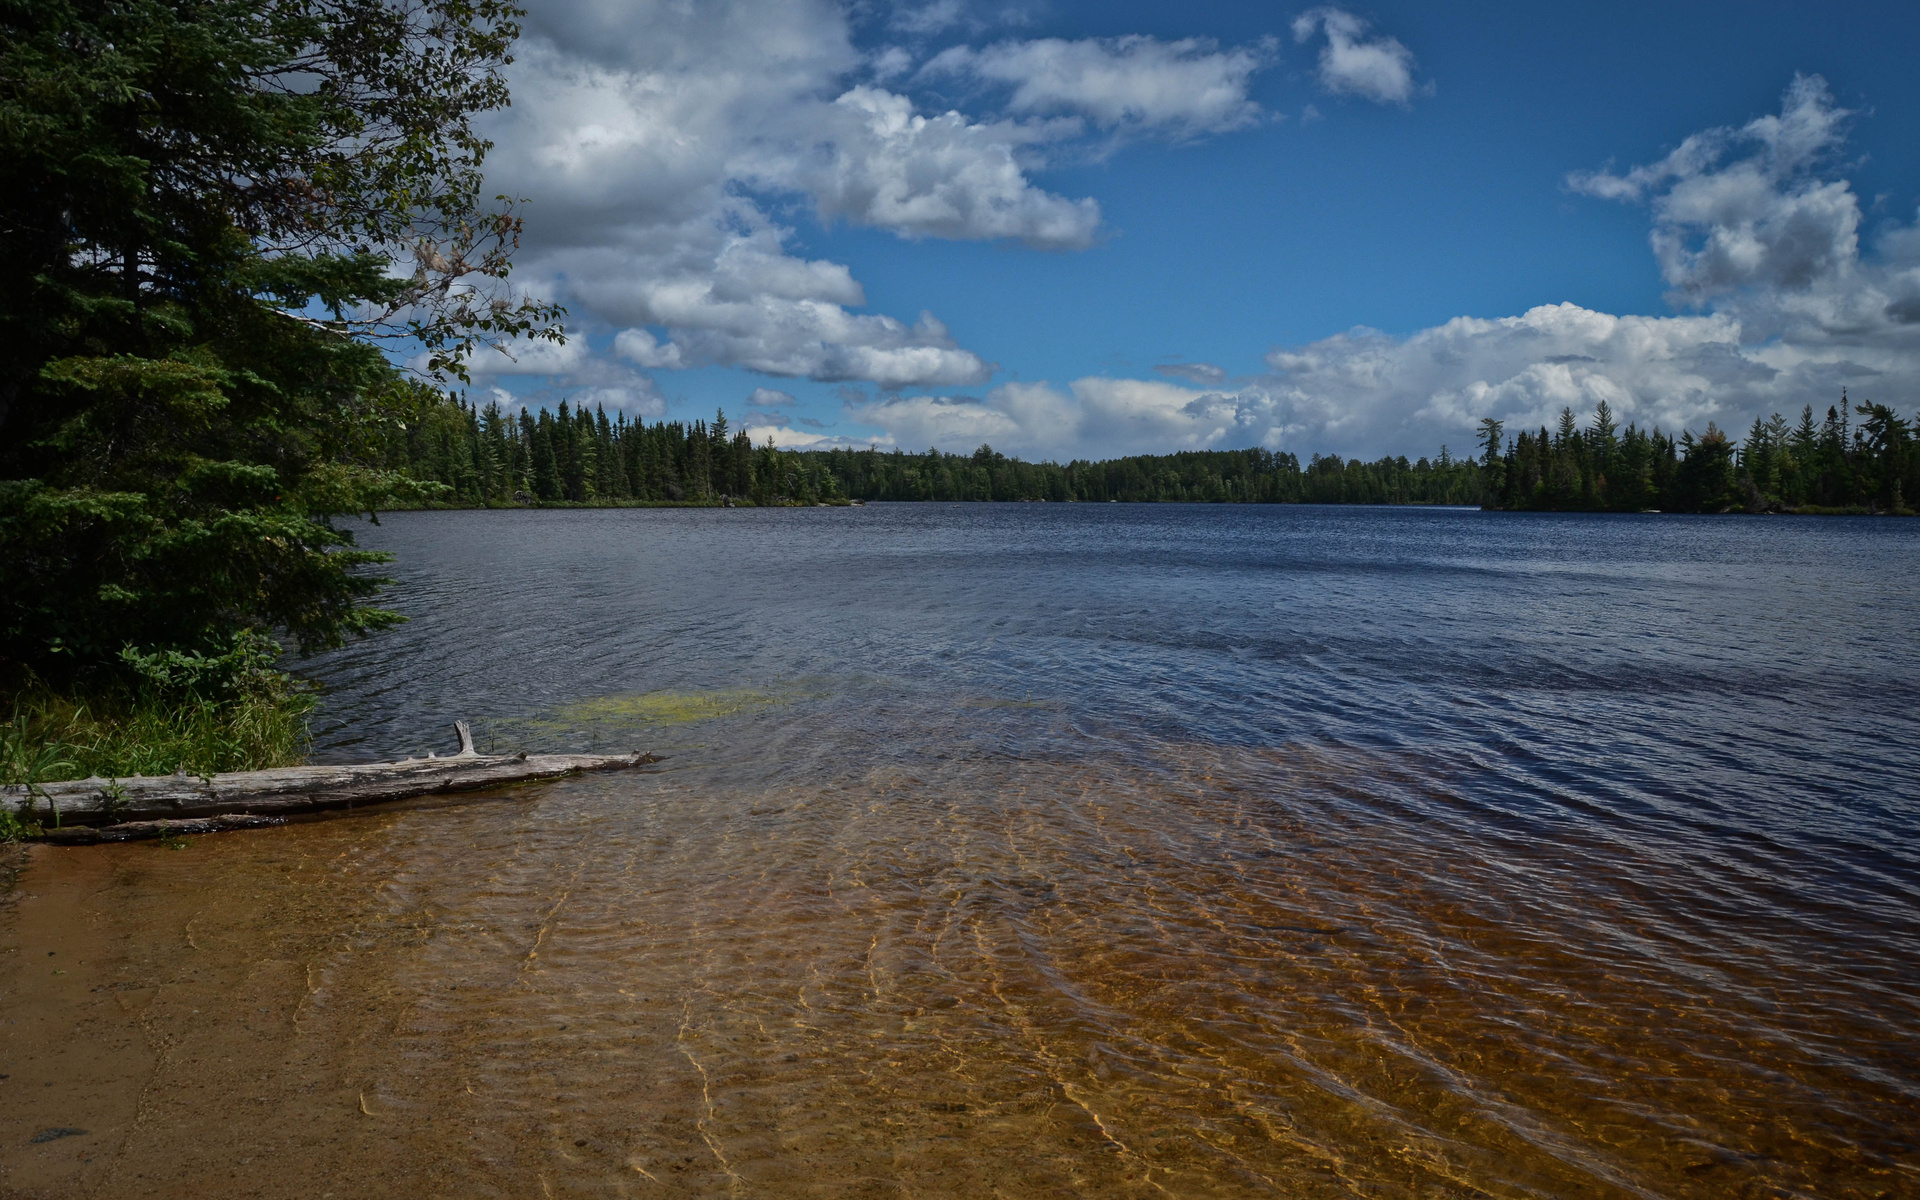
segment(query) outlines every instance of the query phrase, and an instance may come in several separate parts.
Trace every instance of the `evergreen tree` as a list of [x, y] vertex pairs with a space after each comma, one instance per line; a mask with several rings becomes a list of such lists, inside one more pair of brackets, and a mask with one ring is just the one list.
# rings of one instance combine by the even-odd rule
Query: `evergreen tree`
[[1483, 451], [1481, 461], [1485, 486], [1491, 495], [1498, 496], [1503, 495], [1505, 468], [1505, 463], [1501, 453], [1504, 423], [1492, 417], [1485, 417], [1479, 424], [1479, 445]]
[[533, 423], [531, 453], [534, 494], [543, 501], [555, 501], [563, 498], [563, 482], [555, 448], [557, 424], [543, 408], [537, 421]]
[[[501, 0], [5, 0], [0, 3], [0, 516], [0, 656], [56, 682], [141, 675], [148, 663], [268, 656], [274, 632], [312, 650], [397, 621], [371, 603], [382, 582], [359, 569], [383, 557], [358, 551], [333, 517], [424, 493], [380, 461], [393, 429], [411, 422], [420, 403], [372, 343], [408, 335], [451, 371], [482, 341], [521, 332], [556, 334], [556, 309], [513, 302], [498, 291], [519, 226], [510, 211], [480, 202], [482, 140], [470, 121], [507, 101], [503, 75], [519, 12]], [[395, 245], [413, 248], [412, 275], [388, 256]]]

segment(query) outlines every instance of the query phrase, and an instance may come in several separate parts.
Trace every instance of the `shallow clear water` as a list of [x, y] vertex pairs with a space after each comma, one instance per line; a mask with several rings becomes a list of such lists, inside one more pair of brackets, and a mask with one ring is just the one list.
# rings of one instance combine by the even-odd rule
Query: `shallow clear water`
[[[425, 514], [393, 517], [365, 540], [399, 553], [404, 631], [330, 659], [327, 755], [369, 758], [419, 748], [422, 731], [464, 714], [499, 748], [644, 744], [673, 755], [663, 774], [581, 781], [542, 800], [545, 822], [474, 807], [457, 829], [414, 829], [403, 871], [471, 913], [517, 909], [567, 876], [574, 918], [546, 952], [576, 987], [607, 998], [637, 987], [686, 1015], [676, 1047], [730, 1087], [703, 1140], [778, 1161], [898, 1106], [914, 1128], [870, 1146], [888, 1179], [959, 1168], [1196, 1190], [1875, 1194], [1920, 1186], [1920, 737], [1920, 524], [1864, 520], [1609, 518], [1376, 509], [925, 505], [832, 510]], [[666, 725], [596, 697], [723, 691], [760, 701], [714, 720]], [[480, 884], [470, 821], [512, 847], [513, 874]]]
[[300, 1036], [354, 1048], [361, 1112], [405, 1115], [412, 1134], [359, 1155], [484, 1194], [990, 1195], [1893, 1196], [1920, 1192], [1920, 521], [1539, 516], [1389, 509], [875, 505], [858, 510], [403, 513], [363, 535], [399, 555], [401, 631], [324, 659], [323, 759], [451, 749], [446, 723], [470, 718], [483, 748], [646, 747], [670, 756], [657, 770], [225, 838], [201, 860], [139, 858], [143, 904], [188, 887], [278, 898], [309, 940], [292, 949], [234, 924], [234, 954], [306, 963]]

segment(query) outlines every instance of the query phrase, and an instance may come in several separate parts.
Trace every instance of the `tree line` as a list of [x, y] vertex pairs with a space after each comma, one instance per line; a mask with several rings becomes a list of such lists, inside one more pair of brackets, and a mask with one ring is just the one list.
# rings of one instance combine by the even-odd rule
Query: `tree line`
[[852, 500], [1477, 504], [1487, 501], [1480, 465], [1443, 451], [1435, 458], [1386, 457], [1373, 462], [1317, 454], [1303, 467], [1295, 454], [1258, 448], [1133, 456], [1102, 461], [1029, 462], [982, 447], [970, 454], [869, 449], [787, 450], [754, 444], [719, 411], [712, 420], [646, 422], [562, 402], [557, 410], [507, 412], [497, 402], [481, 406], [421, 389], [411, 415], [393, 422], [373, 464], [439, 488], [432, 503], [469, 508], [518, 504], [747, 503], [758, 505], [840, 503]]
[[1721, 512], [1907, 512], [1920, 481], [1913, 424], [1882, 404], [1839, 402], [1818, 422], [1809, 404], [1795, 426], [1779, 415], [1756, 421], [1744, 441], [1736, 442], [1711, 423], [1698, 435], [1619, 425], [1603, 400], [1585, 429], [1567, 408], [1554, 428], [1508, 435], [1501, 421], [1482, 421], [1479, 458], [1389, 456], [1371, 461], [1316, 453], [1303, 465], [1295, 453], [1255, 448], [1032, 463], [982, 447], [969, 454], [870, 449], [786, 450], [753, 443], [719, 411], [712, 420], [645, 422], [561, 402], [557, 412], [482, 407], [421, 386], [405, 419], [394, 419], [373, 464], [436, 488], [431, 503], [466, 508], [520, 504], [739, 503], [762, 505], [841, 503], [852, 500], [1275, 503], [1471, 505], [1511, 510]]
[[733, 430], [723, 411], [711, 420], [645, 422], [561, 402], [557, 410], [509, 412], [495, 401], [481, 407], [423, 386], [413, 389], [413, 403], [390, 422], [370, 465], [404, 474], [435, 489], [427, 494], [430, 504], [459, 507], [493, 507], [520, 504], [618, 505], [631, 503], [712, 505], [731, 502], [770, 505], [846, 502], [844, 488], [820, 456], [754, 446], [744, 431]]
[[1621, 429], [1604, 399], [1597, 406], [1591, 423], [1582, 430], [1570, 409], [1563, 409], [1553, 432], [1543, 427], [1507, 438], [1501, 421], [1483, 419], [1480, 430], [1482, 480], [1491, 506], [1516, 510], [1721, 512], [1912, 513], [1912, 499], [1920, 489], [1920, 455], [1915, 452], [1914, 424], [1886, 405], [1870, 402], [1850, 405], [1844, 393], [1819, 421], [1811, 404], [1804, 406], [1797, 424], [1778, 414], [1755, 420], [1745, 439], [1737, 442], [1710, 421], [1702, 435], [1684, 431], [1677, 437], [1630, 423]]

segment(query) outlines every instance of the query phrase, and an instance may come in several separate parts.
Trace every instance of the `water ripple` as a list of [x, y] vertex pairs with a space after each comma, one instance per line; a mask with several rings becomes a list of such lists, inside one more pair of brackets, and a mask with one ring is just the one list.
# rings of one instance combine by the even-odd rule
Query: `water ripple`
[[[394, 815], [381, 836], [395, 904], [446, 932], [377, 967], [411, 1015], [390, 1042], [420, 1073], [389, 1100], [426, 1105], [436, 1080], [470, 1079], [486, 1122], [469, 1194], [524, 1194], [525, 1171], [584, 1192], [638, 1175], [701, 1193], [1578, 1196], [1883, 1195], [1920, 1191], [1920, 786], [1920, 528], [1915, 522], [1517, 516], [1460, 511], [877, 505], [862, 510], [415, 514], [390, 518], [366, 540], [398, 553], [407, 628], [319, 663], [330, 691], [322, 755], [358, 759], [423, 748], [423, 730], [462, 715], [495, 745], [645, 745], [673, 756], [658, 774], [578, 780], [516, 801]], [[693, 723], [569, 716], [583, 700], [748, 691], [778, 702]], [[519, 1130], [590, 1127], [612, 1157], [530, 1148]], [[318, 999], [350, 987], [345, 959]]]

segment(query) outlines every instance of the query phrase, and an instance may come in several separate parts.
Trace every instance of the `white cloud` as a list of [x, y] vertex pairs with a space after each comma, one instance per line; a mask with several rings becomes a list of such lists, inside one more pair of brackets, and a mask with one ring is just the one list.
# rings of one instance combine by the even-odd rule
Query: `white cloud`
[[923, 35], [941, 32], [967, 22], [968, 17], [962, 0], [932, 0], [920, 5], [904, 4], [898, 6], [888, 22], [891, 27], [909, 34]]
[[874, 78], [885, 81], [903, 75], [912, 69], [913, 56], [906, 48], [898, 46], [888, 46], [875, 51], [869, 58], [869, 68]]
[[[1844, 385], [1860, 396], [1907, 404], [1920, 389], [1920, 222], [1887, 230], [1866, 257], [1859, 248], [1860, 209], [1848, 182], [1820, 173], [1840, 149], [1845, 116], [1816, 76], [1790, 86], [1779, 115], [1693, 136], [1658, 163], [1623, 173], [1578, 174], [1570, 183], [1587, 194], [1651, 203], [1654, 249], [1679, 302], [1698, 301], [1704, 311], [1676, 316], [1612, 315], [1561, 302], [1497, 320], [1461, 317], [1402, 339], [1364, 328], [1266, 355], [1268, 374], [1231, 391], [1196, 390], [1160, 381], [1082, 378], [1064, 392], [1044, 384], [1007, 385], [976, 401], [914, 396], [849, 407], [851, 414], [887, 429], [903, 443], [964, 450], [987, 440], [1000, 449], [1058, 458], [1253, 444], [1343, 454], [1432, 453], [1443, 443], [1465, 450], [1480, 419], [1493, 416], [1515, 429], [1551, 424], [1564, 406], [1585, 417], [1603, 399], [1620, 419], [1675, 432], [1714, 421], [1737, 435], [1756, 417], [1833, 404]], [[1216, 382], [1194, 363], [1155, 368], [1200, 383]]]
[[1920, 351], [1920, 223], [1885, 230], [1869, 256], [1861, 252], [1863, 213], [1851, 183], [1830, 173], [1843, 148], [1849, 111], [1838, 106], [1821, 76], [1797, 76], [1783, 95], [1781, 113], [1757, 118], [1738, 128], [1716, 128], [1693, 135], [1660, 161], [1622, 173], [1582, 172], [1567, 179], [1574, 190], [1608, 199], [1649, 203], [1652, 215], [1651, 245], [1676, 302], [1704, 306], [1740, 321], [1746, 345], [1778, 344], [1769, 354], [1846, 355], [1860, 367], [1894, 378], [1909, 377], [1911, 356]]
[[764, 446], [770, 442], [778, 448], [792, 450], [865, 449], [875, 447], [891, 449], [894, 444], [887, 436], [855, 437], [810, 433], [775, 423], [746, 426], [746, 433], [755, 446]]
[[1235, 397], [1223, 393], [1200, 391], [1161, 381], [1092, 377], [1074, 381], [1065, 393], [1046, 383], [1010, 383], [992, 389], [983, 400], [927, 396], [900, 397], [848, 408], [851, 417], [884, 428], [899, 444], [957, 450], [990, 444], [1002, 452], [1040, 458], [1094, 457], [1208, 448], [1226, 444], [1247, 444]]
[[759, 408], [770, 408], [797, 404], [796, 397], [784, 391], [763, 387], [757, 387], [748, 395], [746, 403]]
[[781, 376], [870, 381], [885, 387], [969, 385], [989, 377], [992, 366], [962, 346], [931, 315], [914, 322], [863, 312], [865, 293], [844, 264], [796, 255], [775, 207], [799, 198], [821, 215], [910, 237], [1017, 240], [1047, 248], [1078, 248], [1094, 241], [1101, 216], [1093, 200], [1060, 197], [1034, 185], [1028, 174], [1044, 144], [1080, 131], [1073, 121], [976, 121], [958, 113], [920, 114], [905, 96], [850, 81], [863, 67], [842, 8], [828, 0], [721, 0], [695, 5], [659, 0], [614, 4], [582, 0], [534, 8], [510, 75], [515, 104], [490, 120], [489, 188], [532, 198], [516, 277], [569, 305], [573, 318], [623, 329], [618, 352], [647, 369], [730, 364]]
[[1321, 32], [1327, 38], [1318, 58], [1318, 78], [1323, 87], [1332, 93], [1357, 95], [1380, 103], [1408, 104], [1414, 92], [1412, 53], [1396, 39], [1387, 35], [1364, 41], [1368, 23], [1342, 9], [1322, 6], [1302, 14], [1291, 25], [1297, 42], [1305, 43]]
[[[626, 366], [592, 354], [584, 338], [570, 337], [564, 344], [546, 341], [508, 343], [506, 353], [483, 347], [468, 366], [473, 384], [483, 395], [506, 406], [552, 404], [564, 399], [588, 408], [598, 405], [636, 415], [661, 416], [666, 410], [665, 401], [651, 377]], [[540, 379], [540, 384], [516, 392], [500, 385], [501, 379]], [[416, 370], [424, 370], [428, 356], [422, 352], [409, 365]]]
[[959, 76], [1008, 87], [1008, 111], [1027, 114], [1069, 113], [1082, 115], [1104, 128], [1152, 129], [1183, 137], [1222, 132], [1256, 123], [1264, 113], [1248, 96], [1250, 77], [1272, 60], [1271, 45], [1222, 51], [1211, 40], [1195, 38], [1167, 41], [1145, 36], [1068, 40], [1055, 38], [1004, 42], [979, 49], [956, 45], [938, 54], [921, 69], [922, 77]]
[[1092, 244], [1101, 217], [1092, 199], [1073, 201], [1031, 187], [1015, 152], [1074, 129], [977, 123], [954, 111], [930, 117], [918, 114], [907, 97], [864, 85], [845, 92], [823, 116], [821, 133], [833, 133], [824, 146], [766, 173], [767, 179], [803, 184], [822, 214], [915, 237], [928, 236], [958, 239], [1017, 239], [1040, 249], [1080, 249]]
[[618, 364], [597, 360], [590, 368], [557, 378], [547, 389], [547, 394], [571, 399], [580, 408], [604, 407], [610, 410], [622, 410], [633, 416], [664, 417], [667, 404], [651, 377]]
[[[1651, 240], [1665, 279], [1686, 299], [1696, 301], [1750, 286], [1803, 289], [1846, 270], [1858, 256], [1859, 204], [1847, 181], [1819, 179], [1815, 171], [1843, 141], [1847, 110], [1837, 107], [1822, 77], [1798, 76], [1785, 94], [1781, 114], [1757, 118], [1739, 129], [1717, 128], [1693, 135], [1660, 161], [1617, 175], [1607, 172], [1577, 172], [1567, 178], [1572, 190], [1607, 199], [1638, 201], [1651, 196], [1655, 222]], [[1737, 146], [1752, 149], [1746, 157], [1724, 161]]]
[[1614, 316], [1570, 304], [1543, 305], [1519, 316], [1489, 320], [1462, 317], [1403, 339], [1364, 329], [1267, 355], [1269, 374], [1235, 390], [1206, 390], [1161, 381], [1095, 377], [1076, 380], [1064, 391], [1042, 384], [1004, 384], [977, 401], [913, 395], [850, 408], [851, 416], [887, 430], [899, 443], [966, 450], [987, 441], [1002, 451], [1063, 459], [1254, 445], [1297, 451], [1352, 454], [1433, 453], [1444, 442], [1460, 451], [1483, 416], [1503, 420], [1515, 428], [1551, 425], [1563, 405], [1585, 415], [1603, 398], [1620, 418], [1673, 431], [1714, 421], [1738, 429], [1753, 416], [1836, 395], [1843, 384], [1873, 374], [1920, 382], [1910, 356], [1816, 353], [1804, 347], [1750, 346], [1737, 319], [1722, 315], [1664, 317]]
[[742, 249], [737, 257], [725, 251], [713, 270], [659, 278], [601, 280], [592, 287], [598, 308], [607, 318], [663, 324], [673, 330], [673, 340], [663, 343], [643, 327], [625, 329], [615, 338], [615, 352], [645, 367], [672, 368], [719, 364], [742, 366], [773, 375], [829, 381], [866, 380], [886, 388], [976, 384], [992, 374], [992, 365], [956, 344], [943, 324], [927, 312], [912, 326], [888, 316], [852, 314], [834, 296], [842, 278], [795, 259]]
[[1621, 418], [1672, 430], [1718, 417], [1724, 424], [1736, 398], [1751, 400], [1776, 392], [1783, 382], [1780, 368], [1751, 358], [1742, 348], [1740, 323], [1723, 316], [1671, 317], [1615, 316], [1564, 303], [1537, 307], [1520, 316], [1490, 320], [1461, 317], [1401, 340], [1363, 329], [1266, 356], [1271, 372], [1255, 392], [1267, 443], [1371, 453], [1414, 447], [1430, 451], [1446, 440], [1459, 445], [1482, 417], [1495, 417], [1517, 427], [1550, 423], [1563, 406], [1585, 415], [1603, 398]]
[[[585, 339], [574, 337], [563, 343], [549, 341], [512, 341], [498, 348], [482, 347], [469, 363], [470, 373], [477, 377], [556, 375], [579, 369], [588, 362], [589, 352]], [[427, 355], [421, 354], [413, 364], [416, 369], [424, 369]]]

